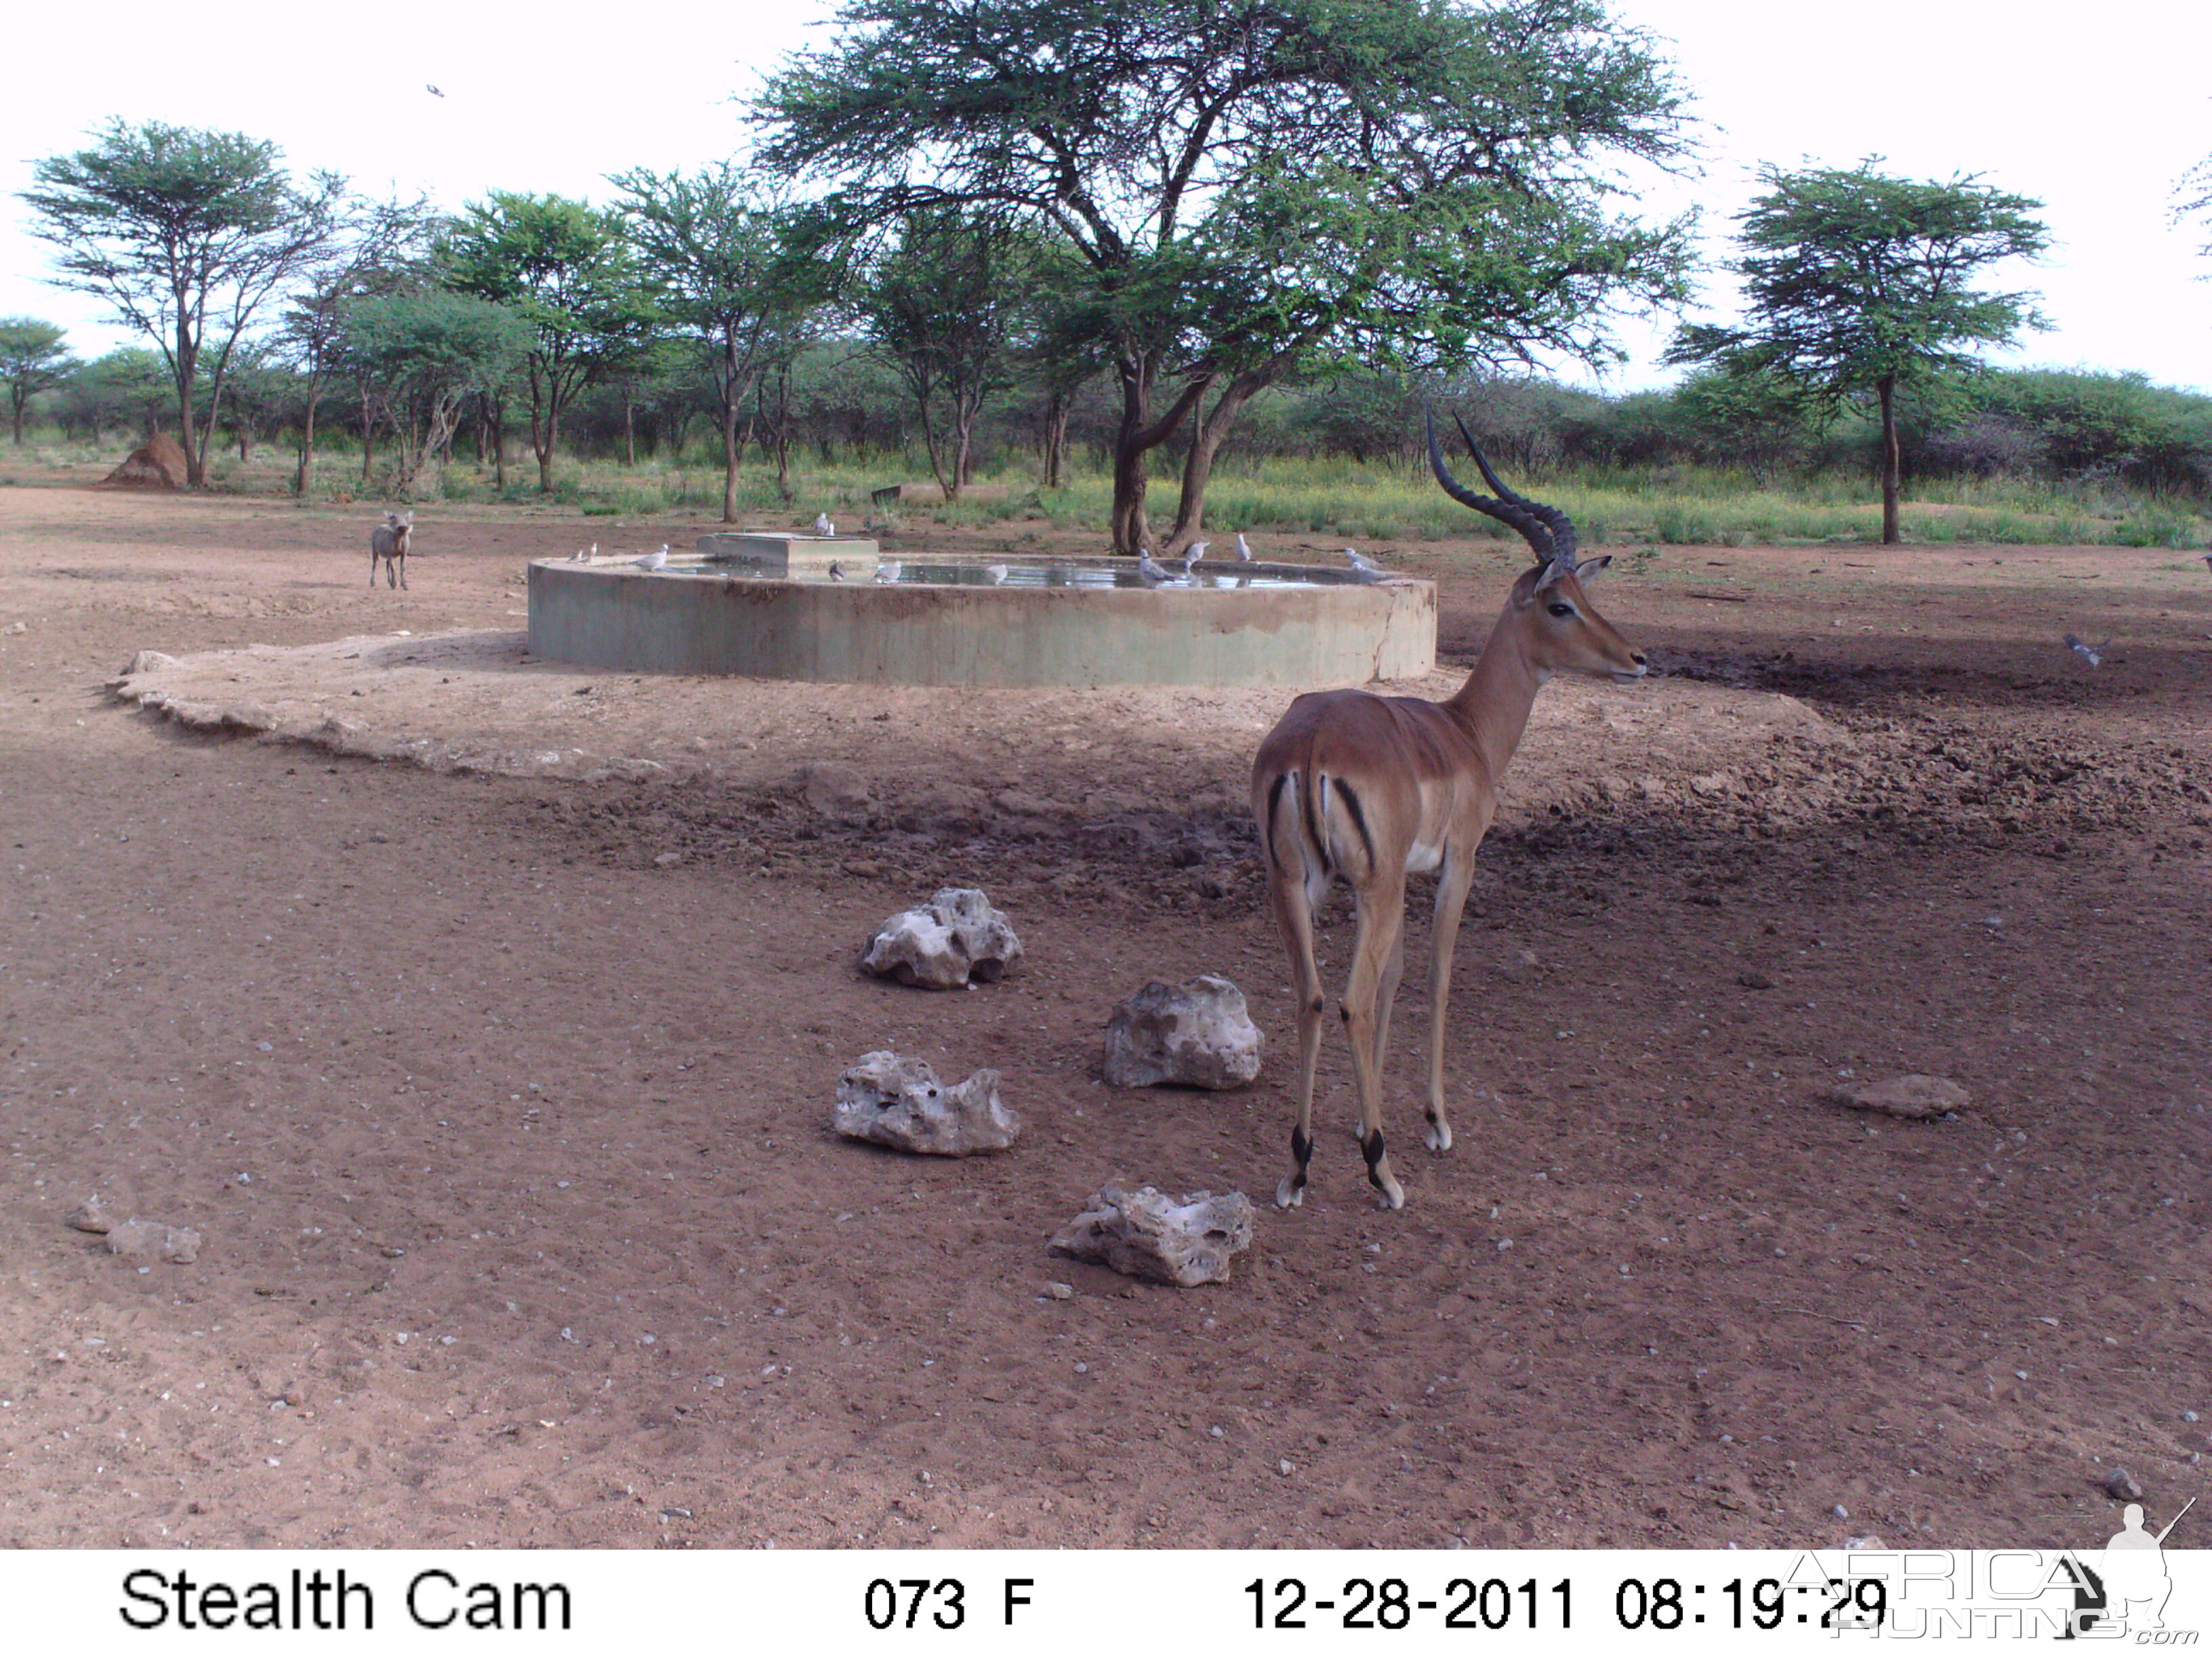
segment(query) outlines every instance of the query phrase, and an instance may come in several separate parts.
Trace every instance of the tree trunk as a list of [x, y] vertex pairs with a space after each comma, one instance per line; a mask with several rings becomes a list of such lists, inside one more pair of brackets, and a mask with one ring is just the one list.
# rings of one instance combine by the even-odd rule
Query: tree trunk
[[550, 394], [551, 387], [541, 384], [541, 372], [533, 361], [530, 372], [532, 446], [538, 464], [540, 494], [551, 493], [551, 456], [557, 428], [558, 404]]
[[539, 470], [539, 489], [541, 494], [550, 493], [552, 489], [551, 465], [553, 452], [557, 434], [557, 413], [549, 411], [542, 424], [537, 412], [533, 408], [532, 424], [532, 443]]
[[939, 457], [942, 447], [932, 416], [930, 398], [926, 393], [918, 399], [919, 412], [930, 469], [948, 503], [957, 498], [959, 484], [957, 471], [949, 475]]
[[315, 453], [315, 420], [319, 393], [319, 377], [311, 377], [307, 391], [303, 417], [298, 465], [295, 474], [295, 495], [304, 500], [312, 488]]
[[18, 387], [11, 387], [14, 442], [18, 447], [23, 444], [23, 418], [26, 397]]
[[629, 387], [625, 387], [623, 393], [625, 458], [625, 467], [634, 471], [636, 466], [634, 412], [634, 394]]
[[1881, 483], [1883, 511], [1882, 544], [1896, 545], [1902, 541], [1899, 521], [1900, 451], [1894, 412], [1894, 376], [1883, 376], [1877, 383], [1881, 410]]
[[1212, 410], [1196, 422], [1186, 460], [1176, 519], [1163, 552], [1182, 553], [1199, 536], [1203, 526], [1203, 501], [1215, 458], [1244, 404], [1256, 393], [1273, 383], [1288, 365], [1288, 359], [1279, 359], [1263, 367], [1235, 375]]
[[1049, 489], [1061, 487], [1064, 470], [1070, 398], [1056, 390], [1048, 393], [1045, 422], [1044, 485]]
[[1114, 492], [1110, 526], [1115, 552], [1130, 556], [1150, 545], [1146, 514], [1146, 460], [1150, 452], [1172, 434], [1212, 382], [1212, 374], [1200, 375], [1188, 383], [1170, 410], [1156, 420], [1146, 422], [1155, 369], [1154, 353], [1134, 346], [1124, 351], [1118, 367], [1123, 391], [1123, 416], [1115, 438]]
[[368, 493], [373, 463], [374, 431], [373, 410], [369, 395], [364, 387], [361, 398], [362, 424], [363, 458], [360, 489], [364, 496]]
[[186, 319], [190, 313], [183, 294], [179, 293], [176, 317], [176, 349], [173, 365], [180, 420], [180, 445], [185, 459], [187, 487], [197, 490], [204, 485], [204, 444], [196, 439], [196, 423], [192, 405], [192, 394], [196, 384], [197, 344]]
[[731, 524], [737, 523], [736, 500], [739, 465], [742, 451], [738, 433], [738, 412], [733, 386], [725, 402], [720, 425], [724, 466], [721, 523]]

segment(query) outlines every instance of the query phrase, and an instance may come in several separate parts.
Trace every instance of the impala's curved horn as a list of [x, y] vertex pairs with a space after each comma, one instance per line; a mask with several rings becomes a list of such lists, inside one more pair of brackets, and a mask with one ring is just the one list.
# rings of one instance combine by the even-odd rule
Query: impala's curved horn
[[1543, 560], [1571, 573], [1575, 567], [1577, 547], [1576, 532], [1569, 515], [1559, 508], [1531, 501], [1506, 487], [1495, 473], [1455, 410], [1453, 417], [1486, 482], [1496, 494], [1496, 499], [1482, 496], [1460, 484], [1445, 465], [1437, 437], [1432, 407], [1425, 410], [1426, 433], [1432, 470], [1440, 485], [1455, 500], [1518, 531]]

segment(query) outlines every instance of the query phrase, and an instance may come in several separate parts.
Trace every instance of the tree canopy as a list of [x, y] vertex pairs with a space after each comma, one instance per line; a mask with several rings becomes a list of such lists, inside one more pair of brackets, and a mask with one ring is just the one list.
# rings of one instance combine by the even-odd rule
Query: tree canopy
[[558, 196], [494, 191], [486, 202], [469, 204], [441, 248], [444, 284], [454, 291], [508, 306], [528, 322], [535, 337], [526, 359], [533, 448], [539, 464], [541, 491], [552, 489], [552, 464], [562, 414], [607, 364], [627, 353], [649, 328], [654, 316], [652, 295], [635, 264], [621, 214]]
[[725, 162], [690, 175], [638, 169], [612, 178], [639, 260], [653, 273], [661, 318], [699, 340], [708, 352], [725, 458], [722, 521], [736, 523], [739, 416], [763, 367], [797, 317], [827, 299], [829, 282], [810, 258], [806, 240], [796, 233], [798, 215], [777, 190], [736, 163]]
[[[118, 118], [111, 122], [93, 147], [33, 163], [37, 187], [21, 195], [33, 213], [33, 233], [59, 249], [58, 284], [106, 301], [125, 322], [152, 337], [173, 377], [189, 483], [196, 489], [204, 483], [206, 439], [233, 353], [257, 311], [327, 247], [346, 186], [336, 174], [315, 173], [307, 188], [297, 188], [282, 168], [278, 147], [246, 136], [150, 122], [135, 127]], [[205, 422], [197, 419], [194, 395], [204, 352], [209, 354], [210, 394]]]
[[1032, 280], [1038, 268], [1030, 236], [987, 215], [943, 209], [915, 213], [904, 221], [896, 246], [886, 251], [857, 288], [852, 305], [877, 354], [897, 371], [919, 413], [932, 470], [949, 501], [970, 480], [975, 424], [988, 398], [1012, 384], [1018, 349], [1034, 318]]
[[354, 376], [380, 398], [398, 444], [399, 465], [392, 488], [407, 494], [423, 469], [439, 465], [468, 398], [501, 383], [529, 349], [532, 337], [528, 323], [511, 308], [471, 295], [431, 290], [352, 300], [345, 307], [338, 356]]
[[1985, 268], [2008, 259], [2033, 258], [2048, 246], [2048, 233], [2031, 215], [2042, 203], [1983, 186], [1971, 175], [1944, 182], [1903, 180], [1875, 171], [1882, 158], [1872, 156], [1851, 170], [1760, 168], [1765, 190], [1738, 219], [1742, 257], [1730, 267], [1743, 282], [1749, 316], [1740, 328], [1698, 324], [1680, 330], [1666, 357], [1671, 362], [1711, 364], [1739, 375], [1772, 375], [1828, 402], [1872, 397], [1881, 408], [1884, 542], [1899, 540], [1899, 452], [1895, 418], [1896, 391], [1941, 374], [1972, 372], [1982, 360], [1966, 347], [2008, 343], [2022, 327], [2045, 326], [2032, 308], [2032, 293], [1984, 291], [1972, 285]]
[[1146, 544], [1145, 458], [1198, 410], [1174, 540], [1196, 535], [1212, 455], [1249, 398], [1316, 356], [1419, 362], [1554, 351], [1601, 357], [1609, 306], [1680, 297], [1686, 252], [1683, 226], [1641, 227], [1612, 211], [1620, 161], [1672, 161], [1684, 152], [1682, 95], [1648, 36], [1616, 22], [1596, 0], [1504, 0], [1486, 7], [1401, 0], [850, 0], [832, 45], [797, 58], [758, 101], [765, 163], [820, 179], [833, 216], [861, 235], [921, 210], [981, 207], [1022, 217], [1075, 250], [1064, 312], [1108, 348], [1122, 398], [1115, 449], [1115, 545], [1125, 552]]
[[24, 410], [30, 398], [56, 385], [82, 365], [67, 349], [63, 328], [28, 316], [0, 317], [0, 382], [8, 388], [13, 422], [13, 440], [17, 446], [22, 445]]

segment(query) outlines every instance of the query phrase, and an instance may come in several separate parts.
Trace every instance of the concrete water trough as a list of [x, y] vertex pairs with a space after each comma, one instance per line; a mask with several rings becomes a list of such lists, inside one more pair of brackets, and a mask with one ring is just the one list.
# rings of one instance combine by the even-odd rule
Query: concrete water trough
[[[1011, 686], [1136, 684], [1304, 686], [1419, 677], [1435, 665], [1436, 598], [1433, 584], [1409, 577], [1373, 580], [1334, 568], [1202, 561], [1195, 579], [1147, 587], [1127, 559], [880, 558], [873, 542], [775, 537], [707, 537], [698, 554], [672, 556], [657, 571], [627, 559], [538, 560], [528, 567], [530, 647], [538, 657], [615, 670], [836, 683]], [[748, 574], [776, 566], [788, 575]]]

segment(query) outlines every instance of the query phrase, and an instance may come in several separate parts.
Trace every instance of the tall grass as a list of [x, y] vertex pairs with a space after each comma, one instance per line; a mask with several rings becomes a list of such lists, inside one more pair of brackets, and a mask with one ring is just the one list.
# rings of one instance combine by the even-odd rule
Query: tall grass
[[[1585, 543], [1763, 545], [1877, 543], [1881, 516], [1873, 481], [1833, 474], [1763, 482], [1741, 472], [1671, 466], [1641, 471], [1587, 469], [1512, 482], [1571, 514]], [[1330, 537], [1364, 545], [1509, 533], [1449, 501], [1421, 469], [1329, 457], [1229, 460], [1214, 474], [1205, 506], [1207, 526], [1222, 533]], [[2118, 487], [2105, 479], [2073, 486], [2039, 479], [1916, 479], [1902, 513], [1904, 538], [1915, 544], [2051, 544], [2201, 549], [2212, 526], [2203, 505], [2185, 498]], [[927, 477], [915, 459], [894, 454], [825, 462], [812, 454], [793, 458], [787, 498], [757, 464], [743, 472], [737, 497], [739, 519], [763, 526], [805, 525], [821, 511], [845, 520], [980, 528], [1026, 519], [1103, 537], [1110, 505], [1110, 475], [1097, 466], [1077, 470], [1060, 489], [1044, 489], [1025, 458], [978, 479], [1005, 489], [1003, 499], [877, 509], [870, 496], [883, 483]], [[718, 451], [704, 441], [629, 469], [605, 459], [559, 459], [550, 494], [538, 491], [536, 465], [526, 455], [508, 467], [503, 492], [491, 471], [463, 459], [416, 489], [449, 502], [559, 510], [627, 520], [665, 516], [720, 517], [722, 477]], [[118, 440], [98, 447], [49, 441], [0, 456], [10, 483], [97, 477], [125, 453]], [[210, 456], [210, 487], [243, 494], [289, 495], [295, 459], [289, 447], [268, 444], [245, 465], [231, 452]], [[323, 501], [380, 498], [376, 484], [362, 490], [359, 443], [339, 434], [319, 449], [316, 498]], [[1152, 517], [1163, 527], [1175, 504], [1180, 478], [1164, 465], [1150, 487]]]

